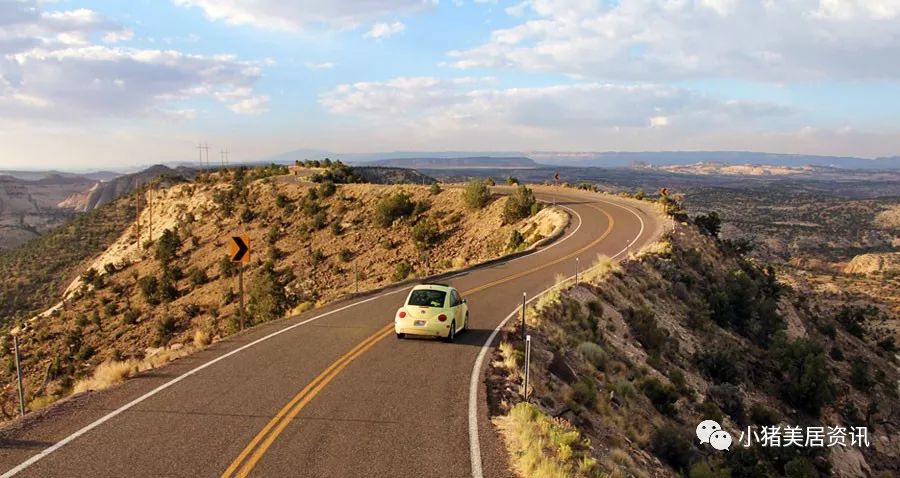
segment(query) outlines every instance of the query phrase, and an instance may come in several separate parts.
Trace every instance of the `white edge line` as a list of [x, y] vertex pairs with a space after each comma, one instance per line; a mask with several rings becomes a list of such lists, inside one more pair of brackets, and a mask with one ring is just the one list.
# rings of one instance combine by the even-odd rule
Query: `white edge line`
[[[492, 332], [481, 348], [473, 366], [472, 372], [470, 376], [468, 408], [468, 426], [470, 450], [471, 474], [473, 478], [483, 478], [483, 474], [478, 421], [478, 392], [482, 366], [487, 353], [500, 331], [510, 319], [519, 314], [522, 307], [518, 306]], [[633, 244], [639, 240], [644, 231], [644, 220], [630, 208], [622, 205], [598, 199], [598, 201], [619, 207], [635, 215], [640, 222], [641, 227], [636, 237], [626, 245], [626, 247], [610, 258], [614, 259], [625, 253]], [[574, 274], [563, 281], [548, 288], [527, 300], [525, 306], [571, 279], [575, 278]], [[594, 266], [581, 273], [596, 267]]]
[[[309, 323], [356, 306], [407, 290], [413, 285], [410, 285], [359, 301], [351, 303], [339, 308], [302, 321], [269, 334], [201, 365], [161, 385], [91, 423], [82, 428], [2, 474], [0, 478], [9, 478], [25, 470], [35, 463], [56, 451], [64, 446], [131, 408], [192, 375], [217, 363], [269, 339]], [[521, 256], [508, 261], [512, 262], [539, 254], [556, 246], [572, 237], [580, 228], [582, 224], [581, 216], [573, 210], [565, 206], [557, 205], [566, 209], [578, 216], [579, 224], [572, 232], [562, 239], [534, 253]]]

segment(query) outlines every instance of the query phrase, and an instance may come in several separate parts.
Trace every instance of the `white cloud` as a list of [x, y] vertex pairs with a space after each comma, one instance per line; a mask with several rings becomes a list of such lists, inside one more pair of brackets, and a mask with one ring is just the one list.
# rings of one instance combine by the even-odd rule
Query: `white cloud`
[[[211, 97], [224, 103], [236, 112], [259, 112], [268, 104], [253, 92], [253, 87], [261, 73], [259, 64], [240, 61], [229, 55], [199, 55], [170, 50], [156, 50], [122, 47], [111, 44], [131, 39], [131, 31], [88, 9], [42, 12], [39, 1], [0, 2], [0, 117], [36, 117], [53, 120], [70, 121], [74, 118], [105, 117], [138, 117], [155, 116], [189, 118], [197, 113], [193, 110], [179, 106], [178, 102], [197, 97]], [[94, 43], [97, 36], [107, 44]]]
[[527, 88], [496, 88], [491, 78], [473, 78], [445, 79], [430, 77], [404, 77], [382, 82], [366, 82], [342, 85], [320, 96], [320, 104], [331, 113], [366, 120], [375, 125], [393, 125], [402, 130], [439, 137], [464, 131], [471, 134], [483, 134], [490, 131], [505, 137], [512, 135], [522, 138], [560, 135], [584, 138], [605, 131], [643, 131], [677, 125], [683, 131], [753, 126], [763, 119], [788, 115], [790, 110], [776, 105], [717, 100], [689, 90], [653, 84], [626, 85], [599, 83], [584, 83]]
[[824, 79], [843, 80], [900, 78], [900, 46], [900, 0], [620, 0], [616, 3], [597, 0], [530, 0], [508, 12], [513, 15], [528, 13], [518, 25], [492, 31], [489, 41], [470, 49], [451, 51], [449, 64], [458, 68], [506, 68], [535, 72], [561, 73], [581, 78], [662, 81], [690, 78], [731, 78], [771, 82], [792, 82]]
[[202, 9], [208, 18], [238, 25], [251, 25], [259, 28], [289, 30], [297, 30], [309, 25], [325, 25], [341, 27], [349, 27], [388, 16], [421, 10], [437, 4], [439, 0], [251, 0], [171, 0], [177, 5], [187, 7], [196, 7]]
[[239, 100], [228, 107], [234, 112], [240, 114], [259, 114], [269, 110], [270, 98], [267, 96], [256, 96]]
[[406, 30], [406, 26], [402, 22], [396, 21], [392, 23], [378, 22], [374, 24], [368, 32], [364, 34], [364, 37], [379, 40], [389, 37], [402, 32]]
[[331, 62], [324, 62], [320, 63], [306, 63], [305, 66], [307, 69], [315, 71], [324, 70], [328, 70], [333, 69], [336, 65]]

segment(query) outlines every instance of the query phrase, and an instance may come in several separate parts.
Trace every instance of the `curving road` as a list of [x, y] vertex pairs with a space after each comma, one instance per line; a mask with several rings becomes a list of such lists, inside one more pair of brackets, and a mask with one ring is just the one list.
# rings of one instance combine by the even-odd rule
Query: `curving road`
[[520, 306], [523, 292], [531, 299], [553, 284], [555, 275], [573, 275], [576, 256], [584, 266], [593, 262], [599, 253], [620, 258], [627, 246], [634, 250], [658, 237], [662, 227], [648, 206], [581, 191], [535, 188], [539, 198], [569, 208], [574, 218], [561, 239], [533, 254], [466, 272], [446, 279], [468, 298], [471, 317], [470, 329], [453, 344], [430, 340], [396, 340], [389, 325], [409, 286], [401, 287], [319, 309], [298, 317], [267, 324], [214, 345], [204, 351], [100, 393], [72, 398], [0, 433], [0, 469], [4, 476], [188, 476], [433, 477], [510, 477], [501, 442], [489, 424], [482, 376], [489, 345], [498, 326]]

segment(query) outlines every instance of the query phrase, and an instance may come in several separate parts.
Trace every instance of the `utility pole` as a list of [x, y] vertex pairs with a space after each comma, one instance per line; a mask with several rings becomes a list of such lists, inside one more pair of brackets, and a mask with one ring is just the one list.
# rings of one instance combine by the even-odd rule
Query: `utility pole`
[[21, 368], [20, 359], [18, 339], [17, 335], [13, 334], [15, 361], [17, 380], [18, 392], [20, 415], [24, 417], [25, 413], [25, 404], [24, 391]]
[[143, 193], [139, 180], [138, 179], [137, 189], [138, 193], [136, 196], [136, 206], [137, 212], [136, 216], [137, 236], [138, 251], [140, 252], [142, 246], [141, 245], [141, 197]]
[[148, 242], [152, 242], [152, 213], [153, 189], [151, 182], [147, 192], [148, 194]]
[[209, 161], [209, 149], [208, 144], [204, 144], [204, 148], [206, 164], [207, 169], [209, 169], [210, 166]]

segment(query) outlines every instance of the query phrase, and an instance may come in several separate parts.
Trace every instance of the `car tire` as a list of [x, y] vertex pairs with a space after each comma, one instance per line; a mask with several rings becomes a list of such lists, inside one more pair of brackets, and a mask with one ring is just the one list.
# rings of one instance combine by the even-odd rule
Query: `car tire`
[[449, 343], [453, 343], [455, 339], [456, 335], [456, 330], [455, 321], [453, 321], [450, 325], [450, 329], [448, 333], [448, 335], [445, 339], [445, 341]]
[[468, 331], [469, 329], [469, 315], [467, 311], [462, 331]]
[[405, 334], [403, 333], [396, 333], [397, 340], [398, 339], [403, 339], [405, 338]]

